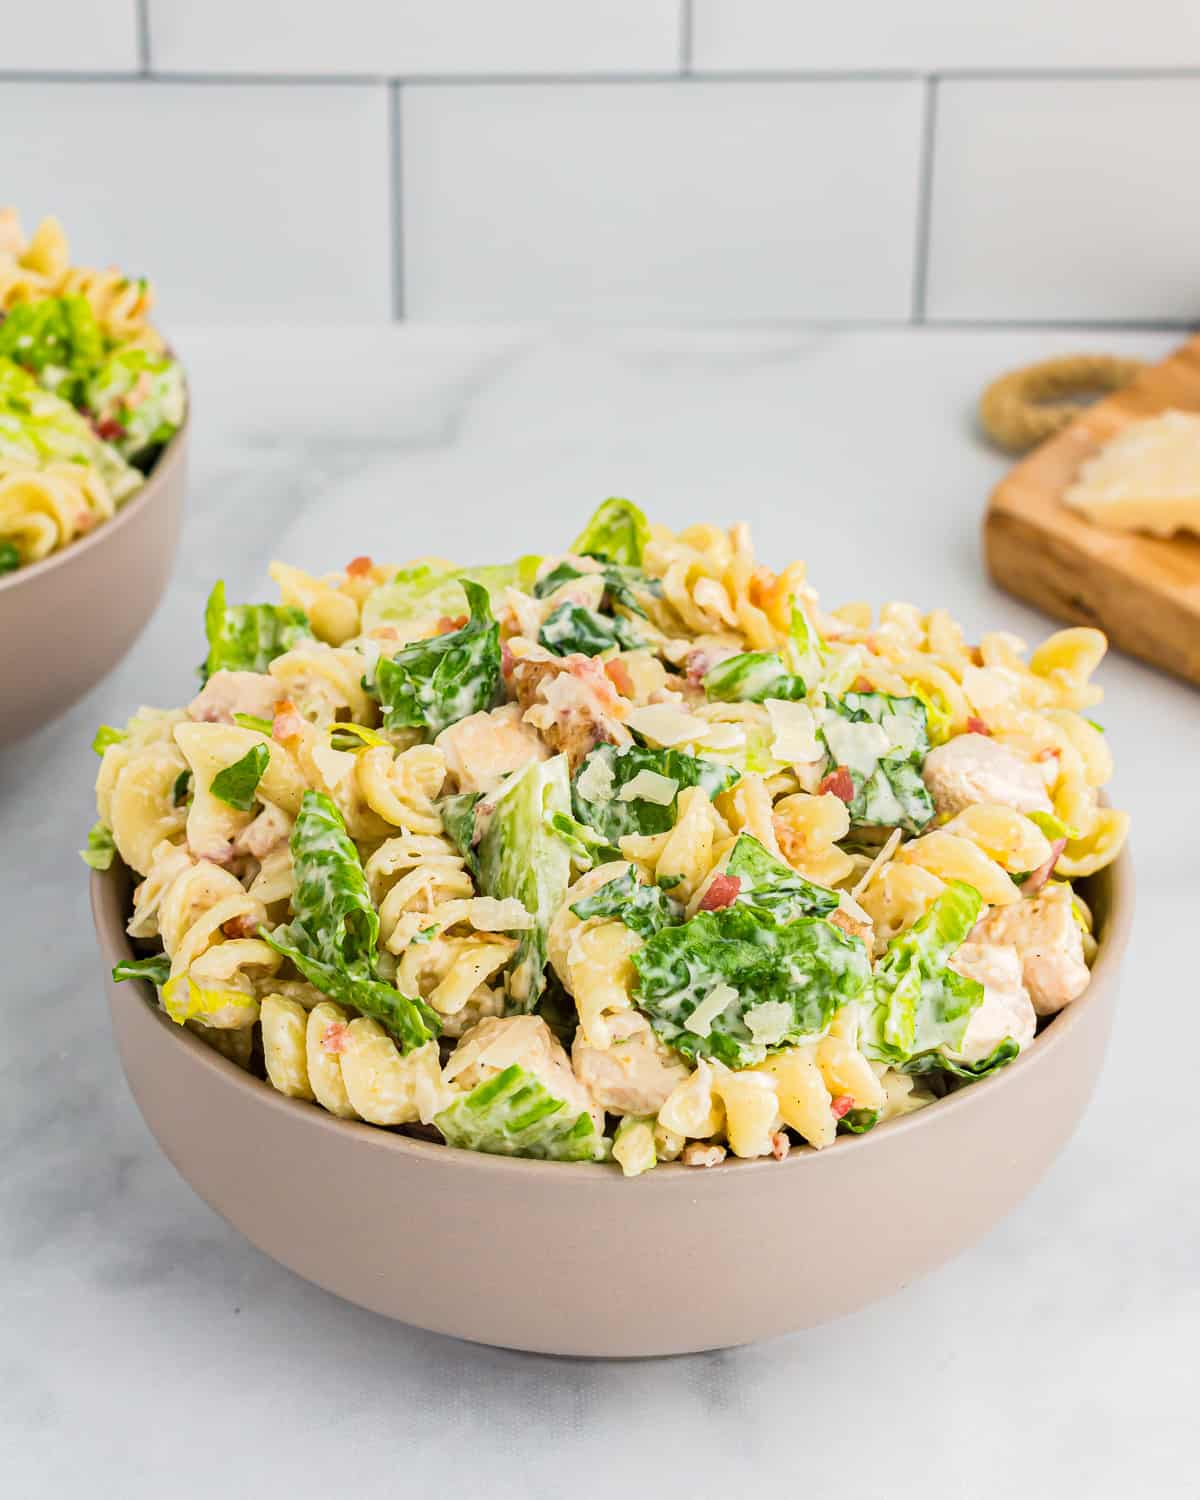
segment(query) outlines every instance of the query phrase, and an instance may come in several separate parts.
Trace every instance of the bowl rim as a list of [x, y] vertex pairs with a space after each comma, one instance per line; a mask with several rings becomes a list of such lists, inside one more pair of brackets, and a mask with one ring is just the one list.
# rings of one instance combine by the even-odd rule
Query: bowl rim
[[[715, 1191], [730, 1171], [799, 1170], [801, 1165], [872, 1148], [934, 1125], [972, 1107], [972, 1101], [1012, 1085], [1013, 1079], [1027, 1078], [1033, 1068], [1049, 1069], [1077, 1031], [1087, 1010], [1101, 1002], [1103, 990], [1115, 986], [1132, 927], [1134, 907], [1133, 862], [1127, 845], [1106, 872], [1111, 885], [1105, 923], [1087, 990], [1054, 1017], [1014, 1066], [1010, 1065], [923, 1108], [885, 1123], [883, 1131], [841, 1135], [819, 1152], [808, 1144], [793, 1148], [785, 1159], [727, 1157], [717, 1168], [698, 1171], [679, 1162], [663, 1163], [641, 1179], [659, 1184], [658, 1190], [680, 1190], [692, 1194]], [[547, 1182], [599, 1182], [609, 1177], [595, 1172], [595, 1163], [565, 1163], [487, 1154], [404, 1135], [382, 1126], [337, 1118], [309, 1102], [281, 1094], [266, 1081], [248, 1073], [161, 1012], [148, 980], [122, 981], [133, 991], [129, 1000], [145, 1008], [145, 1019], [174, 1032], [174, 1043], [188, 1048], [192, 1060], [247, 1096], [247, 1104], [289, 1112], [298, 1123], [378, 1150], [396, 1152], [420, 1165], [535, 1176]], [[131, 873], [118, 860], [108, 872], [91, 872], [90, 881], [91, 906], [99, 947], [108, 966], [135, 955], [120, 914], [124, 907], [116, 885]], [[111, 993], [115, 982], [105, 973], [111, 1003], [123, 999]]]
[[68, 543], [39, 560], [0, 577], [0, 595], [45, 576], [54, 569], [63, 566], [114, 537], [155, 501], [163, 490], [170, 471], [177, 466], [186, 448], [192, 419], [192, 394], [185, 377], [186, 402], [184, 420], [163, 449], [141, 487], [128, 502], [120, 506], [112, 517], [102, 522], [87, 534]]

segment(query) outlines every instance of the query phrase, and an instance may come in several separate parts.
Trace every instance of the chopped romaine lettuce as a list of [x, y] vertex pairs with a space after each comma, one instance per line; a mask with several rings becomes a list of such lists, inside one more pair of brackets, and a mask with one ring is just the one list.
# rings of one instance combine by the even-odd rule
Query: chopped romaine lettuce
[[[678, 790], [699, 785], [712, 798], [736, 783], [740, 774], [735, 768], [676, 750], [652, 749], [637, 745], [620, 750], [604, 743], [591, 750], [573, 779], [573, 801], [576, 816], [611, 843], [628, 834], [657, 834], [673, 828], [677, 817]], [[664, 804], [638, 796], [622, 798], [622, 790], [647, 770], [676, 783], [676, 795]], [[597, 796], [601, 779], [611, 791], [611, 796]]]
[[112, 970], [112, 978], [118, 982], [133, 979], [145, 979], [157, 986], [165, 985], [170, 975], [171, 962], [165, 953], [137, 960], [126, 960], [119, 963]]
[[825, 671], [830, 651], [815, 625], [809, 619], [806, 609], [799, 599], [793, 596], [791, 603], [789, 652], [794, 670], [808, 682], [818, 682]]
[[576, 864], [587, 870], [597, 865], [621, 860], [623, 856], [619, 848], [604, 841], [596, 831], [566, 814], [556, 813], [550, 816], [550, 826], [567, 845]]
[[95, 753], [102, 756], [107, 748], [113, 745], [124, 741], [127, 736], [126, 732], [110, 725], [102, 724], [97, 730], [93, 738], [91, 747]]
[[655, 1116], [626, 1115], [621, 1118], [613, 1137], [612, 1157], [620, 1166], [625, 1177], [636, 1176], [654, 1168], [658, 1162], [654, 1132]]
[[538, 639], [540, 644], [551, 653], [562, 656], [573, 653], [594, 656], [608, 650], [637, 650], [643, 645], [632, 625], [622, 617], [611, 618], [575, 603], [565, 603], [555, 608], [542, 624]]
[[609, 917], [618, 919], [643, 938], [648, 938], [668, 926], [682, 922], [684, 907], [666, 895], [660, 886], [642, 883], [632, 868], [602, 886], [591, 895], [572, 905], [570, 909], [581, 920]]
[[224, 581], [217, 581], [206, 603], [205, 627], [209, 648], [208, 654], [199, 671], [204, 681], [218, 670], [239, 670], [264, 673], [271, 661], [293, 648], [298, 642], [312, 636], [307, 617], [299, 608], [266, 604], [227, 605]]
[[234, 723], [240, 727], [250, 729], [269, 736], [273, 733], [273, 721], [257, 716], [243, 713], [235, 712], [233, 716]]
[[592, 1117], [584, 1111], [573, 1117], [562, 1100], [555, 1098], [536, 1078], [515, 1063], [457, 1099], [433, 1120], [449, 1145], [485, 1153], [560, 1161], [603, 1161], [610, 1155], [610, 1141], [597, 1133]]
[[172, 787], [172, 804], [179, 807], [191, 797], [192, 772], [188, 768], [178, 774]]
[[80, 852], [81, 859], [91, 868], [98, 871], [105, 871], [110, 868], [116, 851], [111, 831], [99, 820], [89, 831], [86, 848]]
[[83, 296], [45, 298], [11, 307], [0, 323], [0, 356], [11, 359], [36, 376], [42, 386], [76, 406], [81, 405], [86, 381], [105, 358], [105, 339], [89, 303]]
[[626, 499], [610, 498], [599, 506], [570, 549], [573, 554], [592, 557], [623, 566], [641, 567], [645, 547], [650, 538], [649, 525], [642, 511]]
[[[601, 569], [605, 587], [605, 601], [610, 607], [619, 604], [645, 618], [648, 612], [638, 594], [646, 594], [657, 597], [661, 595], [661, 582], [648, 577], [641, 569], [606, 562]], [[535, 598], [546, 598], [567, 583], [594, 575], [585, 572], [568, 560], [563, 560], [536, 582], [533, 591]]]
[[799, 701], [805, 698], [807, 689], [803, 678], [789, 672], [778, 652], [754, 651], [731, 656], [714, 667], [704, 676], [703, 685], [709, 701], [736, 702], [761, 702], [767, 699]]
[[923, 705], [916, 698], [895, 696], [874, 692], [848, 692], [841, 700], [830, 698], [820, 731], [827, 747], [827, 769], [845, 765], [853, 784], [854, 796], [848, 807], [852, 824], [900, 828], [913, 835], [930, 823], [935, 808], [921, 775], [921, 765], [930, 748]]
[[21, 565], [21, 553], [13, 542], [6, 540], [0, 542], [0, 576], [16, 571]]
[[1061, 838], [1072, 839], [1079, 837], [1079, 832], [1067, 824], [1054, 813], [1035, 810], [1025, 814], [1042, 832], [1052, 842]]
[[474, 713], [492, 708], [500, 681], [501, 661], [499, 627], [492, 615], [486, 589], [468, 578], [461, 581], [470, 609], [470, 618], [462, 628], [408, 645], [391, 658], [381, 658], [376, 666], [374, 689], [384, 711], [386, 729], [421, 728], [430, 740], [445, 728]]
[[477, 828], [476, 807], [483, 799], [483, 793], [469, 792], [445, 798], [438, 804], [445, 832], [466, 862], [471, 874], [478, 880], [477, 834], [482, 836], [482, 828]]
[[838, 1129], [853, 1134], [863, 1134], [869, 1132], [880, 1121], [880, 1111], [862, 1108], [849, 1110], [838, 1120]]
[[932, 746], [941, 745], [951, 738], [953, 719], [953, 709], [945, 695], [940, 689], [928, 683], [911, 682], [909, 686], [911, 695], [917, 699], [925, 709], [928, 735]]
[[184, 421], [187, 394], [182, 369], [176, 360], [138, 348], [116, 349], [86, 382], [85, 402], [94, 417], [97, 428], [130, 461], [140, 460], [170, 440]]
[[294, 869], [293, 921], [272, 931], [259, 934], [322, 992], [381, 1022], [407, 1053], [437, 1035], [441, 1025], [437, 1014], [419, 998], [408, 998], [378, 978], [376, 947], [380, 927], [357, 850], [347, 835], [337, 806], [324, 794], [306, 790], [290, 841]]
[[213, 778], [210, 789], [214, 796], [236, 810], [249, 811], [254, 804], [257, 787], [269, 764], [270, 752], [266, 745], [260, 743], [254, 745], [243, 757], [219, 771]]
[[896, 1066], [906, 1066], [916, 1057], [943, 1049], [951, 1052], [959, 1050], [972, 1014], [983, 1001], [984, 988], [978, 981], [964, 977], [948, 966], [948, 959], [970, 933], [984, 906], [978, 891], [963, 882], [950, 881], [926, 914], [907, 930], [892, 938], [874, 970], [871, 999], [863, 1027], [863, 1044], [867, 1057]]
[[487, 590], [492, 608], [497, 607], [507, 586], [527, 590], [532, 587], [541, 558], [527, 555], [512, 564], [452, 569], [435, 568], [427, 564], [417, 564], [399, 571], [390, 581], [375, 588], [364, 601], [361, 618], [363, 632], [369, 632], [382, 625], [397, 625], [432, 616], [454, 619], [468, 611], [468, 602], [461, 581], [468, 578]]
[[1005, 1038], [985, 1057], [974, 1062], [965, 1062], [953, 1059], [938, 1051], [924, 1053], [911, 1059], [900, 1067], [904, 1073], [916, 1075], [942, 1074], [967, 1082], [973, 1082], [1000, 1069], [1018, 1056], [1020, 1049], [1019, 1044], [1012, 1038]]
[[743, 832], [738, 838], [726, 866], [726, 875], [737, 879], [740, 885], [734, 899], [738, 903], [763, 909], [783, 923], [801, 916], [824, 916], [839, 906], [839, 893], [813, 883], [770, 854], [759, 840]]
[[367, 726], [351, 722], [335, 722], [328, 726], [331, 747], [335, 749], [357, 752], [369, 747], [381, 747], [392, 748], [392, 743], [377, 731]]
[[[737, 1069], [762, 1060], [767, 1047], [810, 1040], [824, 1033], [838, 1008], [867, 989], [871, 968], [864, 945], [823, 919], [804, 917], [782, 924], [764, 910], [735, 904], [719, 910], [701, 912], [681, 926], [666, 927], [651, 937], [631, 959], [638, 975], [634, 997], [664, 1041], [689, 1056], [712, 1056]], [[768, 1033], [752, 1013], [764, 1006], [772, 1023]]]

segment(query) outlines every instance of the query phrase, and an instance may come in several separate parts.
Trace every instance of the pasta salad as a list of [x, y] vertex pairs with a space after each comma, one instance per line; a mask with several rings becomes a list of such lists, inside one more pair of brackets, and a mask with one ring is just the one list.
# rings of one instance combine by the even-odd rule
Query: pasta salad
[[569, 1161], [615, 1161], [631, 1176], [669, 1160], [706, 1167], [726, 1157], [772, 1157], [872, 1129], [1011, 1064], [1049, 1018], [1084, 991], [1096, 946], [1088, 905], [1073, 886], [1117, 857], [1128, 818], [1098, 800], [1113, 767], [1102, 730], [1082, 714], [1101, 696], [1089, 680], [1107, 645], [1095, 629], [1062, 629], [1031, 653], [1003, 632], [969, 645], [950, 616], [901, 603], [822, 610], [799, 562], [778, 573], [756, 562], [746, 527], [692, 526], [675, 536], [617, 498], [602, 505], [566, 553], [471, 569], [427, 559], [398, 570], [361, 557], [324, 578], [273, 563], [281, 604], [230, 604], [219, 582], [208, 599], [202, 688], [184, 709], [142, 709], [125, 727], [99, 730], [98, 816], [83, 858], [99, 870], [118, 858], [138, 876], [127, 930], [144, 954], [113, 973], [153, 981], [165, 1014], [283, 1093], [339, 1115], [485, 1152]]
[[152, 294], [145, 280], [73, 266], [61, 225], [46, 218], [28, 240], [13, 209], [0, 209], [0, 577], [44, 558], [107, 520], [140, 489], [159, 452], [183, 422], [186, 404], [183, 373], [148, 320]]

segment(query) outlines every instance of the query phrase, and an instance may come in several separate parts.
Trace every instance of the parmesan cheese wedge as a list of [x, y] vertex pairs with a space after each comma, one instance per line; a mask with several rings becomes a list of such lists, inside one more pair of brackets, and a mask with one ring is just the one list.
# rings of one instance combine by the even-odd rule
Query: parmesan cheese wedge
[[1064, 502], [1103, 527], [1124, 531], [1142, 531], [1165, 537], [1185, 529], [1200, 534], [1200, 415], [1173, 410], [1128, 425], [1082, 466], [1078, 478], [1064, 494]]

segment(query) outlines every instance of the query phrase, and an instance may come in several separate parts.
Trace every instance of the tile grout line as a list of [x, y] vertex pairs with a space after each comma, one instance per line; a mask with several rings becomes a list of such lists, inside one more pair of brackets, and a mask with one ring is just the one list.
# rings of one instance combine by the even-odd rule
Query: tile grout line
[[679, 0], [680, 5], [679, 66], [681, 76], [686, 77], [691, 74], [693, 46], [693, 0]]
[[404, 250], [402, 156], [401, 143], [402, 117], [401, 84], [394, 81], [388, 84], [389, 193], [391, 252], [391, 286], [392, 322], [405, 321], [405, 267]]
[[925, 79], [920, 147], [918, 193], [915, 232], [912, 295], [912, 324], [925, 324], [932, 217], [933, 178], [937, 123], [938, 75], [934, 74]]
[[149, 7], [149, 0], [136, 0], [136, 39], [139, 73], [143, 78], [151, 74], [151, 37]]

